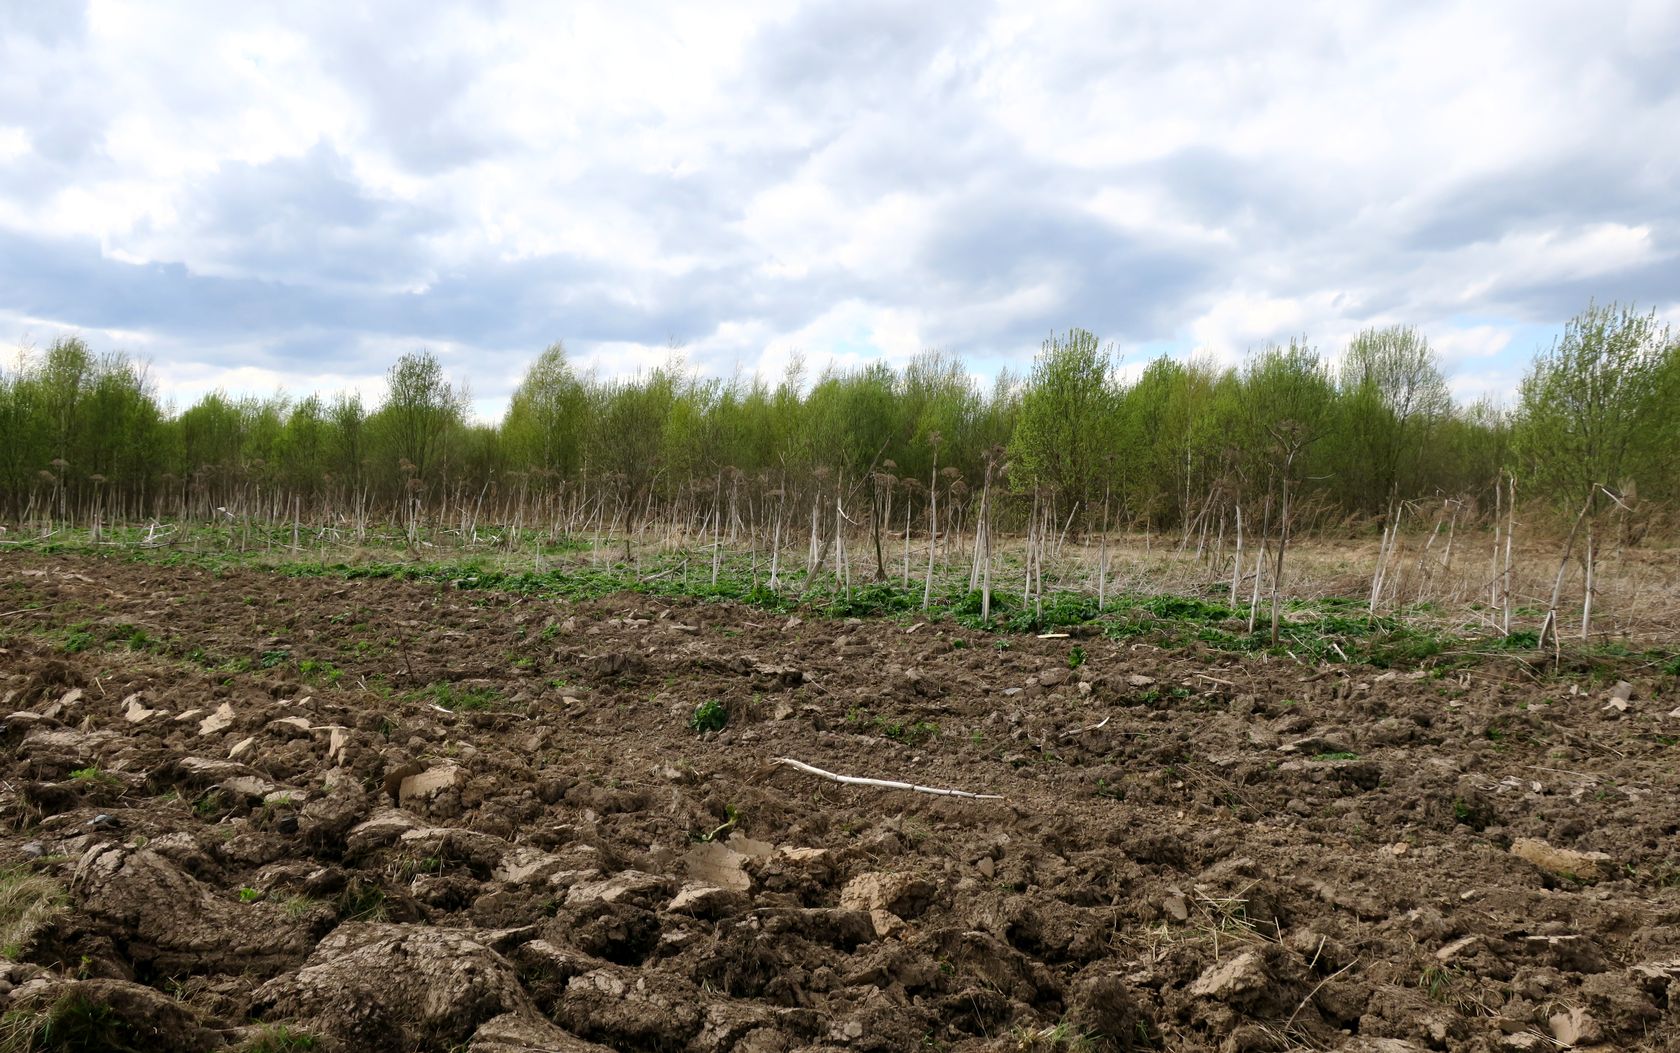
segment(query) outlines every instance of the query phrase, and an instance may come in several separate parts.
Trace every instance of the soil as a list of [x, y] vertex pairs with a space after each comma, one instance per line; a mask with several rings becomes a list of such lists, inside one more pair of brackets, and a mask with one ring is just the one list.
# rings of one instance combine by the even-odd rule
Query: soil
[[[1, 863], [54, 877], [71, 908], [0, 963], [0, 1006], [26, 1015], [75, 998], [106, 1009], [156, 1048], [213, 1049], [306, 1032], [319, 1050], [655, 1050], [686, 1051], [1111, 1049], [1356, 1050], [1680, 1049], [1680, 857], [1674, 676], [1630, 663], [1609, 678], [1541, 676], [1513, 664], [1447, 674], [1293, 662], [1094, 636], [998, 636], [941, 624], [789, 618], [749, 607], [628, 595], [566, 604], [448, 586], [19, 554], [0, 564]], [[999, 796], [975, 800], [834, 783], [776, 764], [789, 757], [833, 772]]]

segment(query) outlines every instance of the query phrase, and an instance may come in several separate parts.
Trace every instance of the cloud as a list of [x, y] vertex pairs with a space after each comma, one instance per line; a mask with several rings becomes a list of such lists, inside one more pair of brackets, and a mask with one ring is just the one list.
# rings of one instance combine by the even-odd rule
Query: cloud
[[1533, 351], [1592, 298], [1672, 307], [1680, 278], [1679, 15], [1663, 0], [1625, 0], [1588, 9], [1524, 5], [1308, 4], [1289, 19], [1233, 0], [1186, 11], [1173, 3], [742, 2], [698, 8], [653, 4], [295, 7], [128, 6], [94, 1], [0, 8], [0, 322], [23, 337], [67, 328], [151, 357], [159, 381], [191, 392], [376, 384], [396, 354], [427, 346], [472, 383], [482, 413], [496, 413], [527, 363], [555, 338], [604, 375], [663, 363], [674, 341], [703, 373], [780, 372], [796, 351], [810, 363], [902, 360], [930, 345], [965, 356], [976, 369], [1023, 368], [1051, 330], [1091, 327], [1133, 356], [1204, 351], [1227, 363], [1266, 343], [1304, 336], [1330, 358], [1367, 325], [1416, 323], [1438, 347], [1460, 395], [1509, 390]]

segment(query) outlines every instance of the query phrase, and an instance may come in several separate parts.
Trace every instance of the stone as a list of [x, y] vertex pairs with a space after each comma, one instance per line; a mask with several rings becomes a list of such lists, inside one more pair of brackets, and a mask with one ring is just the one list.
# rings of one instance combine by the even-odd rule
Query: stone
[[159, 710], [148, 708], [141, 702], [141, 694], [137, 692], [126, 697], [123, 702], [125, 720], [130, 723], [140, 723], [153, 716], [158, 714]]
[[1480, 935], [1472, 934], [1456, 939], [1437, 950], [1436, 957], [1441, 962], [1449, 962], [1468, 951], [1472, 951], [1481, 940]]
[[856, 876], [845, 885], [841, 892], [840, 903], [843, 909], [872, 911], [883, 910], [902, 918], [914, 918], [924, 912], [931, 903], [936, 887], [926, 879], [907, 873], [870, 872]]
[[422, 804], [449, 790], [458, 788], [465, 780], [464, 772], [455, 764], [444, 763], [405, 777], [399, 783], [397, 796], [400, 805]]
[[603, 879], [573, 886], [566, 894], [567, 906], [577, 906], [593, 902], [620, 903], [643, 907], [651, 907], [667, 893], [669, 882], [663, 877], [634, 870], [627, 870]]
[[1602, 1029], [1596, 1019], [1583, 1008], [1574, 1008], [1549, 1017], [1548, 1026], [1558, 1044], [1567, 1047], [1596, 1043], [1602, 1038]]
[[1597, 881], [1605, 875], [1612, 857], [1604, 852], [1586, 852], [1557, 848], [1538, 838], [1517, 838], [1512, 842], [1510, 850], [1513, 855], [1555, 875], [1574, 878], [1583, 881]]
[[1264, 960], [1258, 952], [1249, 950], [1209, 967], [1191, 985], [1190, 992], [1193, 996], [1231, 1003], [1242, 1003], [1265, 991], [1271, 982]]
[[702, 883], [689, 883], [684, 886], [665, 908], [668, 913], [678, 913], [710, 918], [723, 916], [742, 906], [747, 902], [744, 896], [736, 891]]
[[237, 716], [231, 704], [224, 702], [212, 713], [201, 721], [199, 727], [199, 735], [205, 735], [215, 734], [230, 728]]
[[745, 869], [748, 857], [719, 842], [709, 842], [694, 847], [682, 857], [688, 875], [697, 881], [741, 892], [751, 889], [752, 879]]
[[1126, 675], [1126, 683], [1133, 688], [1145, 688], [1153, 685], [1157, 682], [1154, 678], [1140, 674], [1135, 673]]
[[228, 759], [238, 761], [242, 760], [254, 752], [255, 742], [255, 736], [249, 736], [234, 745], [229, 751]]

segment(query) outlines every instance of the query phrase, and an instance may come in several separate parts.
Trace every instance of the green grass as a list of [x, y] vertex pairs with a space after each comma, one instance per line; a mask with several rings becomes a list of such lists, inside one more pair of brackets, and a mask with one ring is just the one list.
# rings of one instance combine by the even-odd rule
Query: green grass
[[[1474, 623], [1451, 624], [1446, 613], [1426, 604], [1370, 619], [1363, 599], [1341, 596], [1287, 600], [1277, 645], [1269, 640], [1269, 606], [1257, 612], [1266, 631], [1247, 632], [1248, 607], [1208, 596], [1131, 594], [1112, 597], [1100, 607], [1091, 595], [1060, 590], [1023, 606], [1019, 592], [993, 591], [990, 619], [980, 619], [981, 595], [966, 589], [966, 579], [936, 582], [930, 607], [922, 611], [922, 583], [864, 582], [844, 590], [829, 576], [784, 571], [784, 588], [774, 593], [764, 586], [764, 567], [744, 554], [724, 556], [715, 584], [709, 570], [674, 553], [633, 563], [606, 561], [536, 570], [525, 558], [463, 553], [457, 558], [418, 562], [393, 543], [388, 556], [355, 562], [313, 559], [290, 552], [289, 526], [267, 535], [256, 527], [245, 540], [221, 526], [191, 526], [192, 547], [127, 551], [126, 558], [168, 565], [190, 565], [215, 571], [250, 567], [297, 578], [388, 579], [430, 584], [442, 589], [503, 593], [547, 600], [586, 600], [619, 593], [742, 603], [776, 613], [802, 612], [838, 617], [913, 617], [936, 623], [947, 619], [972, 630], [1006, 636], [1086, 625], [1113, 639], [1145, 638], [1165, 646], [1292, 658], [1309, 663], [1354, 663], [1386, 668], [1456, 669], [1534, 649], [1538, 637], [1529, 628], [1504, 636], [1486, 634]], [[61, 638], [66, 651], [105, 645], [158, 651], [165, 645], [133, 626], [97, 627], [85, 623], [71, 626]], [[1608, 662], [1644, 659], [1671, 675], [1680, 675], [1680, 651], [1635, 651], [1614, 641], [1580, 651], [1580, 657]], [[525, 532], [518, 548], [556, 554], [594, 551], [591, 541], [572, 537], [553, 545], [538, 532]], [[316, 660], [302, 674], [317, 682], [334, 683], [343, 674], [329, 663]], [[71, 537], [40, 551], [87, 552], [90, 546]], [[600, 554], [615, 552], [623, 539], [602, 539]], [[551, 624], [537, 634], [546, 641], [560, 632]], [[266, 651], [258, 664], [284, 660]], [[354, 649], [359, 658], [375, 653], [371, 647]]]
[[940, 729], [936, 723], [925, 721], [905, 721], [870, 714], [864, 707], [855, 707], [847, 713], [847, 722], [855, 730], [866, 733], [873, 732], [908, 746], [919, 746], [938, 736]]
[[493, 688], [465, 688], [449, 682], [436, 682], [408, 695], [411, 699], [429, 702], [454, 712], [487, 711], [503, 708], [507, 703], [502, 695]]

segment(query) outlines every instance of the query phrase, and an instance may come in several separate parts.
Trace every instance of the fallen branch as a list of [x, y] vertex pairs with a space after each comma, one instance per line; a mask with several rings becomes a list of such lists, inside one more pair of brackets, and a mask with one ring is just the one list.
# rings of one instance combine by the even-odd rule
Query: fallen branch
[[1003, 800], [1001, 795], [980, 794], [961, 790], [938, 788], [904, 782], [851, 776], [836, 774], [790, 758], [779, 757], [771, 759], [773, 763], [783, 765], [831, 781], [844, 784], [903, 790], [939, 796], [981, 800]]
[[1068, 739], [1081, 734], [1100, 729], [1108, 724], [1112, 717], [1104, 717], [1104, 719], [1098, 723], [1078, 728], [1072, 729], [1062, 733], [1059, 738], [1063, 740]]

